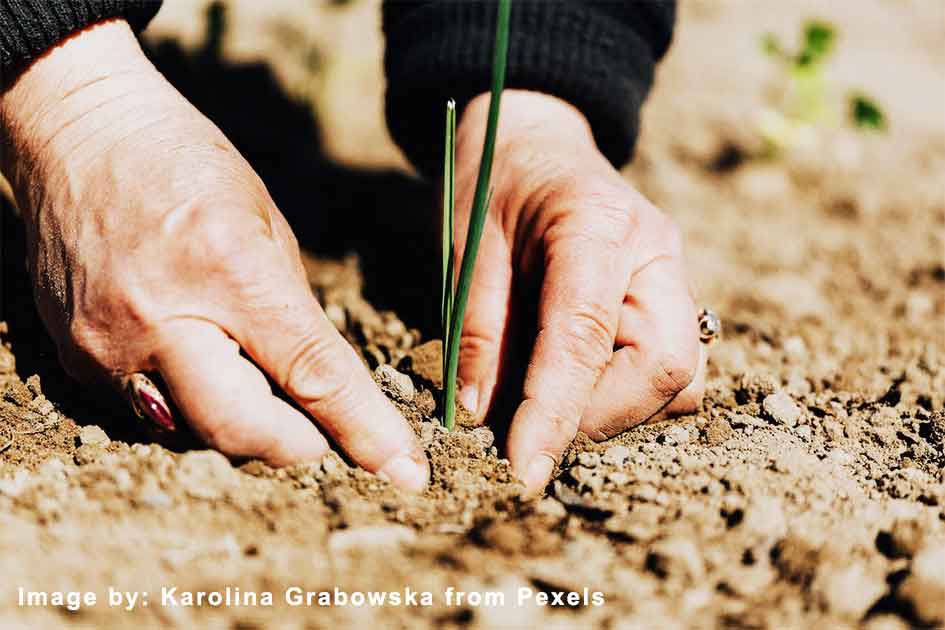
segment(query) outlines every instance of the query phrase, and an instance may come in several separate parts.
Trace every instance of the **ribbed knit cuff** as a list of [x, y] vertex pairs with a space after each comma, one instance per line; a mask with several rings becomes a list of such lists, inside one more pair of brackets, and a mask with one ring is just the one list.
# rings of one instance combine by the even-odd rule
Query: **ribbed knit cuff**
[[0, 80], [6, 79], [5, 73], [38, 56], [72, 33], [80, 30], [91, 24], [108, 18], [119, 17], [126, 19], [137, 33], [145, 27], [161, 6], [161, 0], [0, 0]]
[[[537, 90], [559, 97], [580, 109], [590, 122], [599, 150], [618, 167], [631, 156], [638, 128], [639, 110], [652, 83], [655, 58], [665, 50], [672, 32], [672, 4], [668, 10], [669, 22], [655, 27], [649, 9], [642, 7], [636, 17], [625, 13], [646, 2], [615, 3], [621, 9], [601, 8], [602, 4], [555, 0], [518, 0], [512, 4], [508, 67], [506, 88]], [[460, 111], [473, 97], [490, 89], [496, 15], [495, 1], [384, 3], [384, 25], [386, 36], [385, 68], [388, 82], [385, 113], [392, 136], [422, 173], [435, 176], [441, 168], [443, 116], [446, 99], [455, 98]]]

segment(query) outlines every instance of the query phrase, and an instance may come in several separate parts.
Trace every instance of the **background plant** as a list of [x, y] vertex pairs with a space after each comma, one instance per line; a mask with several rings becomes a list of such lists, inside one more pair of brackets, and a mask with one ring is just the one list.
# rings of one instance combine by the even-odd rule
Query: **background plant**
[[[784, 69], [781, 101], [777, 109], [764, 109], [759, 122], [760, 130], [770, 152], [777, 152], [799, 145], [808, 145], [816, 142], [816, 126], [831, 122], [830, 86], [825, 71], [826, 66], [837, 46], [837, 33], [832, 24], [821, 20], [813, 19], [805, 22], [802, 29], [800, 46], [795, 52], [788, 51], [774, 34], [766, 34], [762, 40], [762, 50]], [[847, 120], [855, 129], [881, 131], [887, 127], [885, 114], [877, 102], [861, 91], [847, 95]]]
[[455, 104], [451, 101], [447, 104], [444, 168], [442, 295], [441, 301], [444, 338], [443, 380], [444, 392], [444, 426], [451, 431], [455, 425], [456, 381], [462, 326], [478, 250], [491, 195], [489, 188], [501, 97], [505, 81], [507, 61], [510, 0], [499, 0], [497, 11], [497, 23], [493, 59], [491, 95], [485, 137], [458, 282], [453, 290], [455, 252], [453, 241], [455, 191]]

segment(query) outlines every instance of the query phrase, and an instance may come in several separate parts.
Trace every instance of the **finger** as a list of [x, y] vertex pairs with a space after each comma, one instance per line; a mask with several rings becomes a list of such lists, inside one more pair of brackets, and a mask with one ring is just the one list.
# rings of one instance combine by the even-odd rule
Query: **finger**
[[[355, 352], [330, 322], [307, 287], [271, 287], [264, 298], [244, 309], [244, 322], [236, 334], [237, 339], [258, 364], [270, 374], [282, 388], [310, 414], [357, 463], [407, 490], [420, 492], [429, 480], [429, 464], [416, 436], [403, 417], [382, 393]], [[285, 296], [279, 303], [267, 301], [280, 294]]]
[[677, 257], [657, 257], [632, 277], [628, 295], [621, 309], [616, 342], [621, 348], [615, 353], [597, 385], [581, 420], [581, 429], [594, 439], [605, 439], [647, 420], [662, 409], [692, 383], [698, 369], [700, 353], [696, 310], [689, 289], [682, 263]]
[[499, 363], [505, 341], [510, 305], [512, 270], [509, 248], [497, 225], [490, 221], [486, 223], [477, 262], [470, 289], [468, 306], [464, 319], [460, 344], [458, 376], [462, 386], [458, 396], [461, 403], [481, 422], [491, 406], [498, 377]]
[[691, 414], [699, 410], [704, 396], [707, 367], [707, 353], [705, 344], [700, 344], [700, 361], [693, 381], [662, 409], [645, 422], [653, 423], [680, 416]]
[[538, 332], [530, 364], [526, 374], [523, 400], [512, 421], [509, 434], [509, 456], [514, 470], [525, 483], [527, 494], [539, 493], [546, 483], [563, 450], [576, 434], [585, 405], [612, 352], [621, 300], [626, 288], [627, 269], [620, 251], [622, 242], [608, 237], [572, 238], [549, 250], [545, 263], [546, 273], [540, 296]]
[[163, 342], [155, 357], [155, 362], [173, 398], [195, 432], [211, 446], [231, 456], [257, 457], [275, 465], [319, 459], [330, 449], [328, 443], [309, 419], [273, 394], [264, 375], [239, 353], [239, 346], [216, 326], [201, 320], [182, 320], [169, 324], [164, 333]]

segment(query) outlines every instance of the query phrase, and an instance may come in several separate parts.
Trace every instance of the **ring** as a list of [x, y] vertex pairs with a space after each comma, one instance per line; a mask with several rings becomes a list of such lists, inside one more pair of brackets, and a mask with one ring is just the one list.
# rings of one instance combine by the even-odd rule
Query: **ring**
[[708, 345], [714, 342], [720, 336], [722, 327], [719, 317], [712, 311], [706, 308], [701, 308], [698, 313], [698, 322], [700, 337], [700, 341], [704, 344]]
[[176, 425], [167, 402], [155, 384], [146, 376], [140, 372], [136, 372], [124, 377], [124, 388], [133, 410], [140, 420], [149, 420], [160, 429], [171, 432], [176, 431]]

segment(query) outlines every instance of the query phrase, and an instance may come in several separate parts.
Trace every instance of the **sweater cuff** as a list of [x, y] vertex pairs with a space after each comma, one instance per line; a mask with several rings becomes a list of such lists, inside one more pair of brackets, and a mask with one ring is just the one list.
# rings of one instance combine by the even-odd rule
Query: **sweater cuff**
[[[645, 23], [636, 31], [590, 3], [521, 0], [512, 4], [506, 88], [545, 92], [575, 105], [588, 119], [600, 150], [615, 166], [622, 166], [631, 157], [638, 129], [639, 110], [652, 83], [656, 56], [663, 51], [654, 51], [643, 35]], [[387, 80], [386, 114], [390, 133], [416, 167], [426, 176], [437, 175], [442, 166], [442, 120], [446, 100], [455, 98], [459, 112], [473, 97], [490, 90], [496, 14], [495, 2], [448, 2], [426, 2], [408, 11], [399, 10], [396, 2], [385, 3], [384, 24], [387, 42], [385, 65]]]
[[0, 79], [8, 79], [4, 75], [24, 63], [41, 55], [47, 50], [68, 36], [94, 23], [110, 18], [125, 18], [136, 33], [144, 29], [160, 8], [162, 0], [0, 0]]

